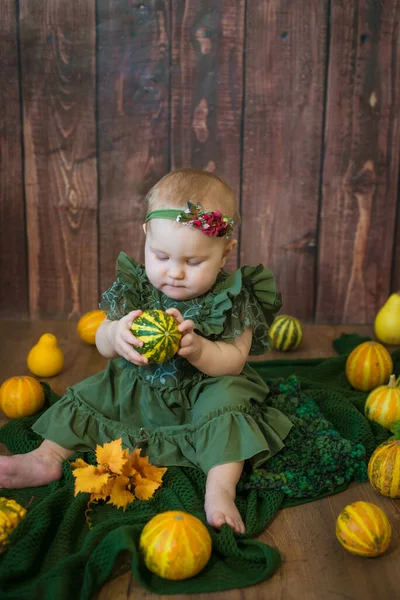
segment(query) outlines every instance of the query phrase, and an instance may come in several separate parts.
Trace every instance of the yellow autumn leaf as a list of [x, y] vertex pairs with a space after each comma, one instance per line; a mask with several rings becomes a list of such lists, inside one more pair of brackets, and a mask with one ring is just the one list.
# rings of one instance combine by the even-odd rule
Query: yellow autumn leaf
[[73, 474], [75, 478], [75, 496], [80, 492], [90, 492], [90, 502], [109, 499], [107, 503], [126, 509], [126, 506], [137, 498], [141, 500], [147, 500], [153, 497], [155, 490], [161, 486], [163, 476], [167, 469], [151, 465], [147, 456], [140, 456], [141, 450], [137, 449], [130, 453], [127, 448], [122, 449], [122, 439], [118, 439], [111, 442], [105, 443], [103, 447], [98, 444], [96, 448], [97, 466], [90, 465], [80, 458], [70, 463], [74, 470]]
[[121, 474], [129, 478], [133, 476], [137, 471], [136, 470], [131, 464], [129, 461], [123, 466], [122, 471], [122, 473]]
[[111, 471], [118, 474], [121, 474], [123, 466], [126, 461], [122, 447], [122, 438], [112, 441], [114, 442], [105, 443], [103, 447], [98, 444], [96, 448], [96, 453], [97, 461], [99, 465], [107, 465], [110, 470]]
[[81, 468], [89, 466], [83, 459], [79, 458], [77, 460], [70, 463], [71, 466], [75, 468]]
[[89, 465], [86, 467], [78, 468], [73, 471], [73, 475], [75, 476], [75, 497], [80, 492], [99, 493], [103, 486], [108, 482], [109, 474], [100, 469], [96, 466]]
[[132, 465], [135, 469], [139, 471], [143, 462], [143, 461], [148, 462], [148, 457], [142, 457], [140, 456], [141, 452], [141, 449], [134, 449], [129, 455], [129, 459]]
[[167, 470], [167, 468], [156, 467], [155, 465], [147, 464], [148, 465], [143, 465], [142, 472], [143, 477], [158, 483], [161, 485], [162, 483], [162, 478], [164, 474]]
[[113, 504], [118, 507], [122, 507], [125, 511], [127, 505], [132, 502], [135, 498], [134, 494], [126, 489], [129, 482], [129, 478], [121, 475], [114, 479], [114, 484], [111, 491], [110, 498], [108, 504]]
[[141, 449], [135, 449], [129, 456], [132, 466], [145, 478], [161, 484], [163, 475], [167, 470], [167, 468], [157, 467], [153, 465], [149, 464], [149, 460], [147, 456], [140, 457]]
[[158, 482], [152, 481], [141, 476], [140, 473], [136, 473], [133, 477], [135, 496], [140, 500], [147, 500], [153, 497], [155, 491], [162, 485]]
[[110, 475], [108, 481], [106, 482], [98, 493], [92, 493], [90, 499], [91, 502], [97, 502], [100, 500], [107, 500], [107, 499], [110, 495], [114, 484], [115, 476]]
[[133, 467], [130, 461], [129, 456], [129, 451], [126, 447], [123, 452], [123, 454], [125, 461], [124, 465], [123, 465], [121, 474], [125, 476], [130, 478], [136, 471]]

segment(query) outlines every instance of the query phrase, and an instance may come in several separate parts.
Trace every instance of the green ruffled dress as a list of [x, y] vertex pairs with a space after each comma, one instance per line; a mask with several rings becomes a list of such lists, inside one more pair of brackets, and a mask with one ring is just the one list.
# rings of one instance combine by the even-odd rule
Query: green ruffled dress
[[[43, 414], [33, 425], [34, 431], [45, 438], [73, 451], [84, 451], [121, 437], [123, 445], [132, 449], [141, 447], [152, 463], [161, 466], [198, 467], [206, 473], [215, 465], [248, 459], [253, 467], [258, 467], [284, 446], [283, 441], [292, 427], [291, 421], [280, 411], [268, 405], [268, 386], [247, 363], [239, 376], [209, 377], [194, 367], [184, 358], [177, 356], [163, 364], [138, 367], [121, 357], [110, 360], [105, 370], [67, 389], [66, 394]], [[152, 286], [146, 276], [144, 267], [122, 252], [117, 261], [117, 281], [104, 293], [100, 307], [108, 310], [108, 319], [115, 320], [135, 309], [166, 309], [176, 307], [186, 319], [193, 319], [197, 333], [211, 340], [233, 342], [243, 331], [245, 326], [252, 326], [253, 338], [250, 354], [262, 354], [270, 349], [269, 327], [281, 303], [272, 274], [261, 265], [241, 268], [231, 274], [221, 271], [213, 288], [201, 297], [183, 301], [173, 300]]]

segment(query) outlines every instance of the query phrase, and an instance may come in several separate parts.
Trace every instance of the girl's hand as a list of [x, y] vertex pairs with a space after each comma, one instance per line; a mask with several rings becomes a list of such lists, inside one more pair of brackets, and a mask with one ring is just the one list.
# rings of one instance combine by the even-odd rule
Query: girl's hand
[[110, 333], [110, 340], [116, 352], [128, 361], [138, 366], [142, 366], [148, 363], [148, 359], [135, 350], [132, 346], [143, 346], [143, 342], [134, 336], [130, 329], [133, 322], [136, 318], [142, 314], [143, 310], [136, 310], [130, 312], [119, 320], [113, 322]]
[[194, 322], [191, 320], [185, 320], [179, 311], [175, 308], [171, 308], [166, 311], [166, 313], [174, 317], [179, 323], [178, 329], [182, 334], [182, 338], [180, 344], [180, 348], [177, 355], [184, 357], [191, 362], [199, 359], [202, 351], [202, 338], [194, 332]]

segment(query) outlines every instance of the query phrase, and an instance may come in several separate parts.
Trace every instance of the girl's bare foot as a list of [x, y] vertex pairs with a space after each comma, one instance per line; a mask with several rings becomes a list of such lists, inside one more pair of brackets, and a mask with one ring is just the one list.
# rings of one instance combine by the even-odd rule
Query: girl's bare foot
[[62, 463], [64, 459], [73, 454], [73, 452], [66, 450], [52, 442], [45, 440], [40, 447], [30, 453], [8, 456], [0, 456], [0, 487], [10, 489], [18, 489], [26, 487], [36, 487], [46, 485], [51, 482], [60, 479], [62, 475]]
[[241, 474], [243, 467], [243, 461], [236, 463], [228, 463], [221, 465], [215, 467], [209, 471], [207, 478], [205, 501], [205, 510], [208, 523], [214, 527], [219, 528], [226, 523], [237, 533], [245, 533], [245, 527], [239, 512], [235, 504], [236, 490], [236, 486]]
[[234, 500], [235, 496], [232, 496], [232, 491], [221, 486], [220, 488], [206, 494], [205, 503], [205, 510], [208, 523], [214, 527], [219, 528], [226, 523], [237, 533], [245, 533], [245, 527]]

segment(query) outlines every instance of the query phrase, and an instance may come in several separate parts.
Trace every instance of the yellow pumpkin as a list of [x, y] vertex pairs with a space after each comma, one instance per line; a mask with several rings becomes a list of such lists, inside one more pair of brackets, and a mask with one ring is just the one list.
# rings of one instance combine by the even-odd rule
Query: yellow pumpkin
[[346, 363], [346, 375], [349, 382], [353, 388], [362, 391], [370, 391], [388, 381], [391, 373], [393, 372], [393, 362], [389, 353], [383, 345], [373, 341], [366, 341], [355, 348], [348, 357]]
[[391, 540], [392, 530], [391, 525], [386, 515], [382, 509], [373, 503], [361, 501], [357, 501], [346, 506], [339, 515], [336, 524], [336, 537], [345, 549], [354, 554], [365, 557], [375, 557], [384, 553], [387, 549]]
[[77, 332], [80, 338], [84, 341], [89, 344], [95, 345], [95, 339], [97, 330], [100, 325], [105, 319], [107, 314], [104, 310], [96, 309], [86, 313], [82, 316], [78, 322], [77, 327]]
[[39, 377], [51, 377], [59, 374], [62, 370], [64, 363], [64, 356], [59, 346], [56, 336], [50, 333], [45, 333], [40, 338], [38, 342], [30, 351], [27, 358], [27, 365], [30, 371], [35, 375]]
[[365, 405], [365, 414], [368, 419], [376, 422], [389, 430], [391, 426], [395, 421], [400, 420], [400, 387], [396, 387], [395, 375], [391, 374], [388, 385], [379, 386], [371, 392], [367, 398]]
[[37, 380], [29, 376], [15, 376], [4, 381], [0, 388], [0, 407], [7, 417], [12, 418], [23, 417], [32, 415], [40, 411], [43, 406], [45, 400], [45, 396], [43, 388]]
[[374, 489], [383, 495], [392, 498], [400, 498], [400, 440], [396, 439], [387, 441], [378, 446], [371, 456], [368, 466], [368, 477], [370, 482]]
[[8, 543], [9, 545], [9, 538], [11, 534], [25, 516], [27, 512], [26, 509], [13, 500], [4, 497], [0, 497], [0, 553]]
[[193, 576], [200, 572], [207, 563], [211, 555], [212, 544], [210, 535], [204, 524], [197, 518], [190, 514], [180, 511], [168, 511], [159, 514], [152, 518], [145, 526], [140, 537], [140, 548], [143, 553], [146, 566], [150, 571], [163, 578], [173, 580], [182, 580]]

